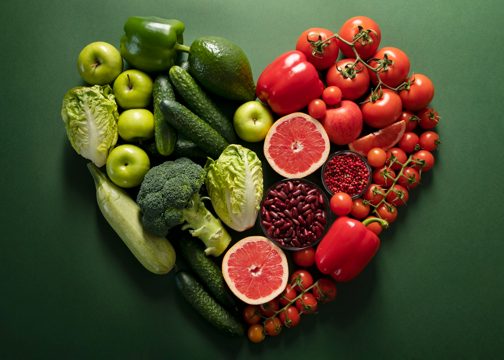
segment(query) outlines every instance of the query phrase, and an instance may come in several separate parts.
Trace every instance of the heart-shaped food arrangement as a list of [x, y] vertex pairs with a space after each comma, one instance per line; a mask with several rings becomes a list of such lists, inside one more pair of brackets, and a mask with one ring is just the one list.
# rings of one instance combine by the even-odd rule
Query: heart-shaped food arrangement
[[[198, 313], [214, 326], [231, 335], [245, 335], [256, 343], [298, 324], [302, 315], [319, 312], [319, 305], [336, 299], [336, 283], [350, 281], [361, 273], [376, 254], [380, 245], [379, 234], [396, 220], [399, 211], [435, 161], [434, 152], [439, 144], [437, 111], [430, 106], [435, 91], [432, 82], [426, 75], [410, 72], [410, 59], [397, 47], [380, 47], [381, 31], [376, 21], [360, 15], [347, 20], [336, 33], [324, 28], [311, 28], [299, 34], [293, 50], [273, 56], [254, 84], [251, 67], [245, 52], [231, 40], [213, 36], [198, 37], [188, 46], [183, 44], [184, 22], [156, 17], [132, 17], [127, 19], [119, 46], [97, 41], [85, 46], [78, 56], [78, 70], [86, 84], [72, 88], [63, 97], [62, 116], [70, 144], [78, 154], [89, 160], [87, 165], [96, 185], [97, 203], [106, 220], [145, 268], [155, 274], [166, 274], [175, 268], [177, 288]], [[263, 171], [269, 165], [282, 179], [265, 187]], [[262, 142], [263, 154], [258, 154], [249, 148]], [[247, 229], [249, 236], [236, 236]], [[223, 110], [234, 107], [231, 116]]]

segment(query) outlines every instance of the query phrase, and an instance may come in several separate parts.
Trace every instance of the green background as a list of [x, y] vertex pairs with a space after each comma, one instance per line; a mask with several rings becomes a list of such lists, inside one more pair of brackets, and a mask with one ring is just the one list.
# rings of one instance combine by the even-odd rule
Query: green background
[[[1, 198], [0, 283], [0, 358], [150, 358], [287, 359], [313, 357], [319, 359], [490, 359], [502, 356], [504, 327], [504, 243], [502, 234], [504, 170], [502, 156], [504, 73], [502, 63], [504, 57], [503, 6], [499, 1], [406, 1], [206, 1], [184, 0], [160, 1], [41, 1], [5, 0], [0, 3], [1, 84], [0, 179]], [[199, 319], [177, 293], [172, 276], [153, 276], [139, 265], [103, 219], [95, 203], [94, 188], [83, 159], [74, 153], [68, 143], [60, 116], [61, 99], [67, 90], [81, 82], [74, 63], [81, 48], [90, 42], [100, 40], [118, 44], [124, 22], [129, 15], [153, 15], [184, 20], [186, 44], [201, 35], [221, 35], [237, 43], [248, 53], [256, 80], [262, 69], [279, 54], [294, 47], [298, 35], [307, 27], [320, 26], [336, 31], [349, 16], [368, 15], [381, 24], [382, 44], [401, 47], [410, 57], [413, 71], [428, 74], [437, 86], [433, 104], [443, 116], [439, 131], [443, 140], [435, 165], [390, 230], [382, 235], [382, 248], [370, 267], [355, 281], [339, 288], [338, 300], [321, 307], [319, 315], [302, 317], [302, 324], [256, 346], [244, 339], [228, 339]]]

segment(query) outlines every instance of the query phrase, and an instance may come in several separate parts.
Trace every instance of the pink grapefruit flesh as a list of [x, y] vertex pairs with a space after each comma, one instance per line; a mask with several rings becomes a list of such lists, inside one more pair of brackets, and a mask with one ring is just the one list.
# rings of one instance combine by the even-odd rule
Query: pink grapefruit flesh
[[366, 157], [370, 149], [375, 147], [379, 147], [385, 150], [389, 149], [396, 145], [404, 134], [406, 127], [406, 121], [400, 120], [380, 130], [357, 139], [348, 145], [350, 150], [354, 151]]
[[298, 112], [284, 116], [276, 121], [267, 133], [264, 144], [264, 153], [266, 159], [275, 172], [286, 178], [300, 178], [308, 176], [321, 167], [328, 157], [330, 149], [330, 144], [328, 136], [321, 123], [305, 113]]
[[255, 305], [266, 303], [279, 295], [286, 287], [288, 280], [288, 263], [285, 255], [283, 251], [269, 240], [262, 236], [250, 236], [238, 241], [225, 253], [222, 263], [222, 273], [227, 284], [230, 289], [239, 299], [248, 304]]

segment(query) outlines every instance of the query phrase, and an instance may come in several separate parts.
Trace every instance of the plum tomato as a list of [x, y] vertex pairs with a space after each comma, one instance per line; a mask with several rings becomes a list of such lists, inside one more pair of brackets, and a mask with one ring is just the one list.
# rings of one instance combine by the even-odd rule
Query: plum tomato
[[294, 306], [288, 306], [286, 309], [282, 310], [279, 314], [279, 318], [281, 322], [286, 328], [290, 328], [294, 327], [298, 325], [300, 321], [300, 315], [298, 309]]
[[434, 109], [429, 107], [424, 109], [423, 109], [417, 113], [417, 115], [419, 119], [419, 125], [422, 129], [426, 130], [430, 130], [434, 128], [438, 125], [440, 118], [438, 112]]
[[321, 99], [314, 99], [309, 103], [308, 108], [308, 114], [314, 118], [319, 120], [325, 117], [327, 108], [326, 103]]
[[385, 150], [379, 147], [375, 147], [375, 148], [370, 149], [367, 155], [367, 160], [369, 165], [374, 168], [380, 168], [384, 166], [387, 159], [387, 155]]
[[254, 343], [258, 343], [262, 342], [265, 338], [265, 334], [263, 325], [259, 324], [253, 324], [248, 328], [247, 335], [249, 340]]
[[434, 86], [432, 82], [426, 75], [420, 74], [414, 74], [408, 79], [406, 87], [402, 90], [398, 92], [401, 99], [402, 103], [404, 109], [415, 112], [420, 110], [428, 106], [434, 96]]
[[371, 80], [374, 85], [378, 85], [378, 77], [379, 75], [381, 82], [390, 87], [395, 88], [405, 81], [407, 79], [410, 69], [410, 62], [408, 56], [400, 49], [393, 47], [383, 47], [368, 61], [369, 65], [378, 70], [377, 73], [370, 71], [370, 76]]
[[396, 206], [394, 207], [399, 207], [405, 205], [407, 202], [409, 198], [409, 194], [408, 190], [404, 187], [398, 184], [395, 184], [390, 190], [387, 194], [386, 199], [386, 201], [390, 204]]
[[304, 31], [299, 37], [296, 44], [296, 50], [301, 51], [306, 57], [308, 61], [314, 65], [317, 70], [325, 70], [335, 63], [339, 53], [339, 48], [337, 39], [334, 36], [333, 32], [324, 28], [316, 27], [314, 28], [310, 28]]
[[382, 168], [374, 170], [372, 176], [373, 182], [384, 188], [389, 188], [393, 183], [396, 177], [396, 175], [395, 171], [388, 167], [382, 167]]
[[[383, 230], [383, 228], [379, 222], [372, 222], [366, 225], [367, 229], [368, 229], [377, 235], [379, 235]], [[367, 218], [365, 219], [374, 218], [375, 218], [375, 216], [371, 216]]]
[[292, 252], [292, 258], [295, 265], [306, 268], [313, 266], [315, 261], [315, 250], [312, 246], [307, 248], [303, 249]]
[[361, 105], [361, 109], [364, 123], [371, 127], [381, 129], [397, 121], [401, 115], [402, 111], [402, 106], [400, 97], [393, 91], [388, 89], [383, 89], [376, 92], [372, 92], [365, 103]]
[[404, 164], [405, 164], [408, 158], [407, 154], [400, 148], [398, 147], [393, 147], [387, 151], [387, 160], [386, 164], [392, 169], [397, 171], [401, 169], [403, 163]]
[[333, 213], [338, 216], [344, 216], [350, 213], [353, 204], [352, 197], [348, 194], [344, 192], [338, 192], [333, 194], [330, 200], [330, 208]]
[[354, 58], [349, 58], [340, 60], [328, 69], [326, 76], [326, 82], [328, 86], [336, 86], [342, 91], [342, 99], [355, 100], [360, 98], [366, 94], [370, 86], [370, 76], [367, 68], [360, 62], [356, 63]]
[[362, 198], [358, 198], [354, 200], [353, 199], [353, 203], [350, 215], [357, 219], [363, 219], [368, 216], [368, 215], [370, 211], [370, 205], [363, 200]]
[[438, 133], [429, 130], [424, 132], [420, 134], [419, 141], [420, 148], [431, 152], [436, 150], [440, 142]]
[[419, 172], [414, 168], [410, 166], [408, 166], [403, 169], [401, 176], [398, 178], [397, 183], [402, 186], [410, 190], [418, 186], [421, 178]]
[[339, 105], [342, 99], [342, 92], [340, 88], [336, 86], [329, 86], [324, 89], [322, 94], [322, 98], [325, 103], [330, 106], [334, 106]]
[[294, 300], [298, 294], [297, 293], [295, 289], [289, 284], [288, 284], [282, 293], [279, 295], [278, 300], [280, 304], [280, 305], [284, 306], [288, 304]]
[[385, 220], [390, 224], [394, 222], [397, 218], [398, 212], [396, 207], [390, 204], [382, 203], [376, 210], [380, 218], [381, 218]]
[[319, 278], [315, 286], [313, 287], [312, 292], [316, 300], [320, 303], [327, 303], [332, 301], [336, 298], [337, 292], [336, 284], [332, 279], [328, 278]]
[[317, 311], [318, 303], [315, 297], [312, 293], [308, 292], [302, 294], [300, 298], [297, 299], [295, 304], [297, 308], [300, 313], [312, 314], [316, 312]]
[[261, 314], [265, 317], [270, 317], [274, 315], [279, 308], [279, 302], [277, 298], [271, 300], [266, 303], [259, 305], [259, 310]]
[[409, 154], [415, 151], [419, 151], [419, 137], [416, 133], [412, 132], [405, 132], [399, 142], [398, 145], [405, 153]]
[[412, 131], [417, 127], [419, 119], [416, 115], [408, 111], [403, 111], [399, 119], [399, 120], [403, 120], [406, 121], [406, 130], [404, 131]]
[[364, 199], [368, 201], [369, 203], [370, 204], [375, 206], [384, 198], [385, 192], [385, 191], [380, 185], [376, 184], [371, 184], [368, 188], [364, 195]]
[[275, 316], [267, 319], [264, 322], [264, 330], [267, 336], [276, 336], [280, 334], [282, 329], [282, 324], [279, 318]]
[[424, 150], [420, 150], [418, 151], [412, 155], [412, 159], [421, 163], [416, 164], [412, 167], [419, 169], [423, 172], [429, 171], [434, 165], [435, 163], [435, 159], [433, 155], [430, 151]]
[[290, 281], [290, 285], [297, 291], [302, 291], [306, 289], [312, 285], [314, 281], [312, 276], [311, 273], [306, 270], [302, 269], [298, 270], [297, 270], [291, 274]]
[[243, 313], [243, 318], [246, 323], [250, 325], [256, 324], [260, 322], [261, 318], [261, 313], [259, 310], [259, 306], [255, 305], [246, 305], [243, 310], [242, 315]]
[[[362, 59], [366, 60], [375, 54], [380, 44], [381, 38], [381, 30], [378, 24], [370, 18], [363, 16], [357, 16], [349, 19], [342, 25], [338, 33], [341, 38], [347, 42], [353, 42], [357, 37], [358, 39], [354, 44], [355, 49]], [[341, 50], [345, 57], [354, 57], [355, 55], [352, 47], [340, 40], [338, 43]]]

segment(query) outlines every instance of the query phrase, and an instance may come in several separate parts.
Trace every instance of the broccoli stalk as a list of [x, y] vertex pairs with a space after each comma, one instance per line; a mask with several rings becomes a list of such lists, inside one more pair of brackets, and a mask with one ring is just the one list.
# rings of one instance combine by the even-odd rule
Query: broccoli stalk
[[189, 230], [191, 235], [202, 240], [206, 247], [205, 254], [216, 256], [221, 255], [230, 243], [231, 238], [219, 219], [214, 216], [206, 207], [199, 193], [205, 179], [206, 173], [202, 167], [186, 157], [171, 161], [167, 161], [150, 169], [145, 176], [137, 196], [137, 201], [142, 212], [142, 222], [146, 230], [158, 235], [166, 236], [171, 228], [181, 224], [183, 230]]

